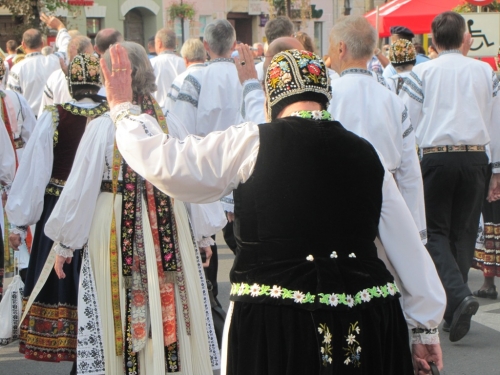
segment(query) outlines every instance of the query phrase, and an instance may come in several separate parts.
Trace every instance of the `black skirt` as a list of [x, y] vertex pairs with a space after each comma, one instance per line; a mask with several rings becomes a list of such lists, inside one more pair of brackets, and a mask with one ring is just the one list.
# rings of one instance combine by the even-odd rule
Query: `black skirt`
[[[21, 326], [20, 339], [20, 351], [28, 359], [53, 362], [66, 361], [74, 361], [76, 357], [77, 319], [77, 310], [79, 275], [81, 263], [81, 251], [76, 250], [70, 264], [64, 264], [63, 268], [66, 278], [59, 280], [53, 268], [43, 287], [33, 303], [26, 317]], [[57, 196], [46, 194], [44, 198], [44, 206], [41, 217], [36, 226], [27, 274], [24, 292], [23, 309], [35, 286], [53, 245], [53, 241], [45, 235], [44, 230], [45, 224], [58, 200]]]
[[322, 310], [308, 311], [288, 306], [274, 306], [241, 302], [235, 302], [228, 339], [228, 352], [227, 375], [292, 375], [301, 374], [342, 375], [346, 374], [367, 375], [414, 375], [407, 326], [398, 300], [388, 300], [382, 304], [373, 304], [366, 308], [340, 312]]

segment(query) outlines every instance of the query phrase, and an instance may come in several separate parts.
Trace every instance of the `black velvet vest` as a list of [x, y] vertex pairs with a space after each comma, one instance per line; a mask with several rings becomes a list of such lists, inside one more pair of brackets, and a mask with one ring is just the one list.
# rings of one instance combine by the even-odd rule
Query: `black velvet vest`
[[392, 277], [377, 257], [374, 242], [377, 232], [381, 209], [384, 169], [373, 147], [365, 140], [344, 129], [339, 122], [319, 121], [291, 117], [260, 126], [260, 146], [255, 168], [249, 180], [234, 191], [235, 211], [234, 231], [239, 251], [230, 276], [232, 284], [231, 300], [258, 303], [281, 304], [312, 310], [321, 308], [347, 310], [398, 296]]
[[56, 106], [59, 114], [58, 135], [58, 140], [57, 144], [54, 148], [54, 159], [51, 177], [60, 180], [66, 181], [68, 177], [81, 139], [85, 131], [87, 121], [87, 117], [75, 115], [70, 112], [63, 109], [60, 104]]

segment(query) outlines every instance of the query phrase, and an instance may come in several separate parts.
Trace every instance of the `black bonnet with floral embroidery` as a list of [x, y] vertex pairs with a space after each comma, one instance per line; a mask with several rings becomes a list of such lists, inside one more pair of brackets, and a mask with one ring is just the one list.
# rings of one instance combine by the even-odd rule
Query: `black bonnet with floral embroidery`
[[99, 58], [94, 55], [88, 54], [77, 54], [68, 66], [68, 83], [71, 94], [73, 91], [72, 87], [78, 85], [92, 85], [100, 88], [101, 87]]
[[4, 76], [5, 76], [6, 70], [4, 63], [4, 59], [0, 56], [0, 80], [3, 80]]
[[404, 39], [399, 39], [391, 44], [389, 52], [389, 58], [393, 66], [398, 66], [408, 64], [416, 64], [416, 51], [414, 46], [411, 41]]
[[332, 96], [329, 76], [323, 60], [314, 53], [293, 49], [278, 53], [273, 58], [268, 68], [265, 81], [265, 85], [267, 97], [267, 112], [270, 119], [275, 120], [284, 107], [298, 101], [312, 101], [317, 102], [323, 105], [325, 110], [327, 108]]

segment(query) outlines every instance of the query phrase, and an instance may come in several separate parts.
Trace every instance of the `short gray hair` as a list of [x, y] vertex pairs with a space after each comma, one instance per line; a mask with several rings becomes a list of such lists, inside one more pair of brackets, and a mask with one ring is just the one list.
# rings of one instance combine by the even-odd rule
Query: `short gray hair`
[[334, 25], [330, 34], [330, 44], [337, 44], [341, 42], [345, 43], [349, 52], [354, 59], [368, 59], [373, 55], [378, 39], [377, 33], [375, 29], [363, 16], [347, 16]]
[[206, 26], [204, 35], [204, 39], [208, 44], [211, 50], [216, 54], [220, 56], [225, 54], [229, 52], [233, 46], [233, 45], [236, 40], [236, 33], [233, 27], [227, 20], [223, 19], [219, 19]]
[[180, 52], [181, 56], [189, 62], [204, 62], [206, 58], [206, 52], [204, 48], [203, 43], [197, 38], [191, 38], [186, 41], [183, 45]]
[[162, 28], [156, 33], [155, 38], [155, 39], [159, 39], [161, 42], [163, 47], [169, 49], [175, 49], [177, 44], [176, 39], [176, 35], [174, 31], [170, 29], [166, 28]]
[[284, 16], [280, 16], [276, 18], [271, 20], [266, 23], [265, 29], [265, 33], [268, 44], [270, 44], [276, 39], [282, 37], [291, 37], [294, 31], [294, 26], [292, 22], [289, 17]]
[[78, 54], [85, 53], [91, 53], [89, 49], [92, 49], [92, 45], [91, 40], [87, 36], [81, 35], [77, 35], [71, 39], [69, 43], [67, 49], [69, 62]]
[[[132, 87], [134, 96], [139, 95], [149, 95], [156, 91], [157, 87], [155, 83], [155, 75], [151, 64], [144, 47], [134, 42], [126, 41], [119, 43], [127, 52], [132, 68]], [[110, 55], [109, 48], [103, 56], [104, 59], [109, 70], [113, 69], [112, 68]], [[102, 74], [101, 77], [105, 77]]]

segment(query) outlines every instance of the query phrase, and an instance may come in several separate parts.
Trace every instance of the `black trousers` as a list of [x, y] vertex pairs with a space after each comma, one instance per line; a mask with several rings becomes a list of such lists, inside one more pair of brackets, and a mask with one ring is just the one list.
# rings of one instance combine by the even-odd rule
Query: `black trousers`
[[423, 180], [428, 237], [427, 248], [435, 264], [447, 296], [447, 306], [444, 317], [446, 321], [451, 322], [454, 311], [463, 299], [472, 293], [467, 285], [468, 273], [472, 263], [480, 214], [484, 199], [485, 185], [488, 167], [488, 158], [484, 152], [456, 152], [454, 153], [436, 153], [424, 155], [421, 166]]

